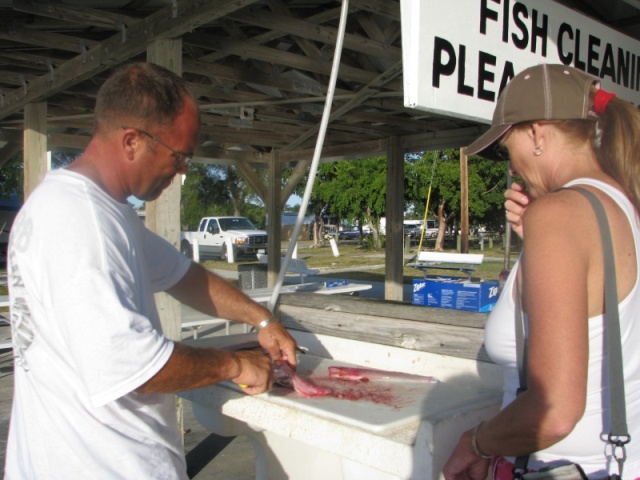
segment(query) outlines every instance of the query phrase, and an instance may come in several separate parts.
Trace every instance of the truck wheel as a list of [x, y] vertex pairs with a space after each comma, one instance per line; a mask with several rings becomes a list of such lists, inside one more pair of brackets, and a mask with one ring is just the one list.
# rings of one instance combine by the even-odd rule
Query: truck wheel
[[181, 253], [190, 259], [193, 259], [193, 249], [191, 244], [187, 241], [183, 241], [181, 244]]
[[[226, 246], [224, 246], [221, 254], [220, 257], [221, 260], [227, 262], [228, 260], [228, 256]], [[233, 246], [233, 253], [234, 263], [237, 261], [238, 255], [237, 249]]]

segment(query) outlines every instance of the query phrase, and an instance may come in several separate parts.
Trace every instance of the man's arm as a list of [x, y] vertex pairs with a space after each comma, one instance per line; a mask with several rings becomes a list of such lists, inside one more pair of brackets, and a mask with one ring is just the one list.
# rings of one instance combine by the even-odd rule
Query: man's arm
[[[271, 313], [268, 309], [254, 301], [227, 281], [207, 270], [199, 264], [192, 262], [191, 266], [183, 278], [167, 292], [181, 302], [203, 313], [235, 321], [246, 323], [255, 327], [265, 320], [271, 317]], [[296, 365], [295, 341], [281, 324], [276, 322], [270, 324], [259, 331], [258, 338], [261, 345], [269, 354], [274, 361], [285, 360], [292, 365]]]
[[245, 392], [252, 395], [262, 393], [271, 388], [273, 375], [271, 361], [267, 355], [258, 351], [248, 351], [230, 352], [206, 348], [191, 347], [180, 343], [175, 343], [172, 355], [160, 371], [136, 390], [140, 393], [172, 393], [199, 388], [227, 380], [231, 380], [235, 383], [243, 386]]

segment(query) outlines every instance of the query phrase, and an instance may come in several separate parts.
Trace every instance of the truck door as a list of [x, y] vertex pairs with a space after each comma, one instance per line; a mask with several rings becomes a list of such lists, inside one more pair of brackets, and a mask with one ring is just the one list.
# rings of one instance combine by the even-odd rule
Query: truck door
[[198, 237], [199, 246], [201, 253], [212, 255], [220, 255], [220, 231], [218, 223], [216, 219], [204, 219], [199, 226]]

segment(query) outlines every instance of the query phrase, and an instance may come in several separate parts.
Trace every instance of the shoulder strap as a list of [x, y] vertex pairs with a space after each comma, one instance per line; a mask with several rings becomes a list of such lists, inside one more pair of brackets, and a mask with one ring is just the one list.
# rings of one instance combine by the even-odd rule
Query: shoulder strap
[[[612, 240], [609, 226], [605, 211], [599, 199], [591, 192], [584, 187], [568, 187], [582, 194], [590, 201], [598, 222], [603, 250], [604, 264], [604, 290], [605, 298], [604, 325], [606, 346], [608, 355], [608, 365], [611, 421], [611, 428], [608, 440], [614, 447], [614, 455], [619, 465], [619, 474], [617, 478], [621, 478], [623, 465], [626, 454], [624, 447], [630, 440], [626, 419], [626, 410], [621, 336], [618, 307], [616, 274]], [[518, 394], [526, 390], [527, 344], [524, 327], [524, 317], [521, 309], [519, 284], [516, 278], [516, 344], [520, 384]], [[520, 478], [526, 471], [529, 455], [517, 457], [514, 466], [514, 478]], [[619, 453], [616, 448], [622, 449]]]
[[613, 253], [613, 244], [609, 226], [604, 207], [596, 196], [588, 190], [581, 187], [571, 187], [571, 189], [583, 194], [591, 203], [599, 223], [604, 258], [605, 298], [605, 309], [604, 313], [606, 345], [607, 346], [611, 403], [611, 436], [628, 436], [628, 430], [626, 420], [626, 411], [621, 336], [618, 307], [615, 259]]

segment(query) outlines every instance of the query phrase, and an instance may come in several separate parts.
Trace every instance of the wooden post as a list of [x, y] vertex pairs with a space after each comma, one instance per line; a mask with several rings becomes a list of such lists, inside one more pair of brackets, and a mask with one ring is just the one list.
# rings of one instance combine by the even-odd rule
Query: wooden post
[[[177, 175], [169, 187], [165, 189], [159, 198], [154, 201], [146, 203], [146, 226], [167, 240], [180, 250], [180, 204], [182, 175]], [[147, 45], [147, 60], [152, 63], [166, 67], [178, 75], [182, 75], [182, 39], [159, 39]], [[156, 304], [165, 336], [175, 341], [181, 341], [181, 303], [166, 293], [162, 292], [155, 295]], [[181, 432], [183, 429], [183, 404], [182, 399], [176, 396], [176, 413]]]
[[460, 148], [460, 184], [461, 194], [460, 225], [461, 238], [460, 247], [460, 253], [469, 253], [469, 211], [468, 188], [468, 159], [465, 148]]
[[404, 201], [404, 161], [398, 137], [392, 137], [388, 139], [387, 158], [387, 181], [386, 204], [386, 249], [385, 288], [385, 300], [403, 301], [403, 269], [404, 265], [403, 248], [403, 223]]
[[281, 212], [282, 206], [281, 197], [282, 193], [281, 182], [282, 171], [278, 151], [274, 149], [271, 153], [271, 158], [269, 164], [269, 192], [267, 208], [268, 218], [267, 232], [268, 236], [268, 285], [273, 287], [276, 283], [281, 264], [281, 246], [282, 224]]
[[23, 185], [24, 199], [26, 200], [30, 194], [42, 180], [50, 167], [50, 163], [47, 153], [47, 102], [39, 102], [26, 105], [24, 111], [24, 132], [23, 136], [24, 148], [24, 174]]
[[[176, 176], [171, 184], [161, 195], [157, 200], [146, 203], [146, 224], [149, 229], [157, 233], [175, 246], [179, 251], [180, 235], [180, 210], [181, 176]], [[148, 61], [165, 67], [180, 75], [182, 74], [182, 43], [180, 39], [161, 39], [148, 44], [147, 57]], [[156, 294], [156, 302], [165, 335], [169, 338], [175, 340], [181, 340], [181, 308], [180, 303], [165, 293]]]

